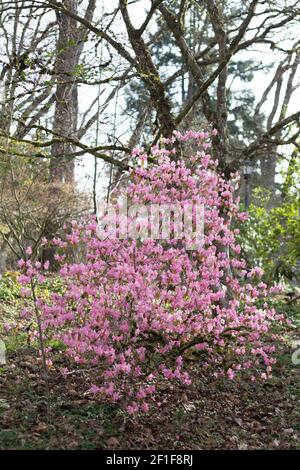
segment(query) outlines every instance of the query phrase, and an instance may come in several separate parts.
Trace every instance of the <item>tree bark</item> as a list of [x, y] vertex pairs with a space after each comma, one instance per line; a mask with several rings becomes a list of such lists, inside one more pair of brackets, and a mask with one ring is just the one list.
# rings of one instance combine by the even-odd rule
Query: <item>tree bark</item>
[[[77, 21], [63, 13], [57, 13], [57, 18], [59, 29], [59, 34], [57, 44], [57, 57], [55, 67], [55, 78], [57, 81], [55, 97], [55, 110], [53, 127], [53, 131], [62, 137], [61, 141], [53, 143], [51, 150], [52, 160], [51, 158], [50, 173], [51, 179], [63, 182], [73, 183], [74, 177], [74, 159], [67, 160], [63, 155], [72, 153], [76, 150], [72, 143], [62, 141], [65, 136], [74, 138], [77, 128], [78, 106], [78, 89], [74, 74], [79, 59], [82, 46], [78, 41]], [[65, 0], [63, 5], [72, 12], [77, 13], [77, 0]]]

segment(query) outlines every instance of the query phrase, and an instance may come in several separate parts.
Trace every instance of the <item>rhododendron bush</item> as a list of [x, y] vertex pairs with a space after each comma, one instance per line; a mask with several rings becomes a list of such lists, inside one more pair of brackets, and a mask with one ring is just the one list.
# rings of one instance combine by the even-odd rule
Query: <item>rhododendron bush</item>
[[[121, 239], [107, 232], [107, 237], [99, 237], [97, 221], [89, 218], [67, 226], [65, 240], [55, 239], [50, 242], [57, 247], [57, 259], [65, 288], [64, 294], [53, 293], [50, 298], [36, 298], [36, 304], [41, 316], [44, 337], [58, 340], [65, 345], [65, 353], [72, 361], [93, 368], [93, 383], [90, 392], [110, 401], [119, 403], [130, 413], [148, 410], [150, 404], [154, 403], [161, 381], [178, 381], [188, 386], [193, 380], [193, 369], [199, 366], [215, 376], [223, 376], [233, 379], [238, 373], [247, 373], [252, 381], [257, 376], [266, 380], [270, 375], [275, 361], [272, 355], [275, 349], [270, 328], [272, 322], [282, 320], [266, 302], [270, 292], [260, 278], [263, 272], [258, 268], [247, 269], [245, 261], [240, 258], [240, 248], [235, 239], [237, 232], [231, 228], [233, 219], [245, 219], [245, 214], [239, 213], [238, 204], [233, 198], [238, 178], [235, 174], [229, 182], [217, 173], [217, 163], [208, 155], [210, 134], [190, 131], [183, 135], [176, 131], [172, 139], [164, 139], [166, 149], [154, 147], [148, 157], [142, 149], [133, 149], [132, 161], [148, 162], [148, 166], [137, 164], [131, 169], [129, 186], [122, 190], [130, 202], [148, 207], [152, 204], [176, 204], [183, 207], [188, 204], [204, 207], [204, 232], [202, 242], [194, 249], [187, 249], [185, 235], [180, 239], [176, 238], [174, 221], [171, 239], [131, 238]], [[24, 295], [29, 295], [28, 286], [43, 282], [47, 266], [31, 260], [29, 248], [27, 260], [20, 260], [19, 265], [25, 270], [20, 280], [24, 285]], [[66, 256], [70, 249], [80, 252], [82, 262], [70, 262]], [[186, 155], [193, 148], [191, 157]], [[114, 206], [119, 209], [117, 199]]]

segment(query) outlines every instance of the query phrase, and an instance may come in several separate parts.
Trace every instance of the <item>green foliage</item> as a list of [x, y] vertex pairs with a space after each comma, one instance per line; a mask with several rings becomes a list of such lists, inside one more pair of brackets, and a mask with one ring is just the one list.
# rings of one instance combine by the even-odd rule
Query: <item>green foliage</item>
[[[21, 298], [20, 292], [21, 286], [18, 281], [18, 277], [20, 276], [20, 273], [16, 271], [6, 271], [2, 276], [0, 280], [0, 301], [7, 302], [14, 302]], [[57, 276], [48, 278], [44, 283], [37, 287], [37, 294], [47, 298], [50, 296], [51, 292], [60, 294], [64, 294], [64, 287], [63, 282], [61, 278]]]
[[20, 289], [21, 287], [17, 280], [20, 273], [16, 272], [6, 271], [8, 272], [4, 273], [0, 280], [0, 301], [8, 302], [12, 302], [19, 298], [20, 296]]
[[[0, 279], [0, 311], [1, 315], [0, 330], [0, 340], [5, 340], [6, 352], [8, 356], [13, 355], [18, 351], [25, 349], [31, 348], [35, 351], [38, 346], [36, 341], [31, 334], [35, 327], [35, 319], [28, 320], [20, 317], [20, 312], [32, 302], [31, 298], [24, 299], [21, 295], [21, 284], [17, 281], [20, 274], [18, 271], [6, 271]], [[46, 300], [50, 298], [51, 293], [56, 293], [63, 295], [65, 291], [62, 279], [58, 276], [53, 276], [48, 278], [44, 283], [36, 287], [36, 294]], [[63, 344], [57, 340], [52, 340], [47, 343], [47, 347], [51, 347], [52, 351], [60, 351], [64, 350]]]
[[240, 241], [246, 254], [246, 257], [251, 264], [257, 264], [265, 270], [265, 277], [267, 281], [290, 279], [297, 277], [297, 273], [295, 270], [300, 259], [300, 201], [299, 196], [291, 195], [285, 198], [281, 204], [275, 207], [270, 207], [270, 195], [261, 189], [256, 189], [255, 196], [259, 203], [250, 205], [249, 211], [249, 220], [241, 227]]
[[294, 299], [296, 300], [291, 299], [287, 300], [287, 298], [283, 296], [279, 296], [279, 297], [274, 299], [274, 307], [278, 313], [282, 313], [290, 320], [291, 320], [293, 325], [298, 328], [300, 327], [300, 303], [299, 299]]
[[37, 289], [37, 293], [44, 291], [44, 295], [46, 291], [48, 296], [51, 293], [64, 294], [65, 290], [63, 280], [58, 276], [56, 276], [51, 278], [47, 278], [43, 284], [39, 287]]

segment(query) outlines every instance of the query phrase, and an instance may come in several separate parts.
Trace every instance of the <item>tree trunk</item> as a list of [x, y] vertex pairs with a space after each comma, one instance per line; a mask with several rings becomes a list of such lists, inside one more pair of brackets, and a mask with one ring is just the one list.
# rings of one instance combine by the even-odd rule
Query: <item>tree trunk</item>
[[272, 196], [275, 194], [275, 186], [276, 166], [277, 156], [276, 149], [269, 148], [267, 153], [260, 157], [261, 179], [261, 186], [268, 190]]
[[[57, 44], [57, 55], [55, 67], [55, 78], [57, 82], [55, 100], [55, 110], [53, 128], [54, 140], [58, 136], [58, 142], [53, 143], [51, 150], [52, 158], [50, 168], [50, 176], [52, 180], [70, 183], [72, 184], [74, 180], [74, 159], [69, 155], [75, 152], [75, 148], [74, 144], [63, 140], [76, 137], [78, 114], [78, 87], [75, 74], [83, 47], [83, 43], [80, 35], [76, 20], [62, 13], [57, 13], [57, 17], [59, 28], [59, 34]], [[76, 14], [78, 0], [64, 0], [64, 6], [71, 12]]]

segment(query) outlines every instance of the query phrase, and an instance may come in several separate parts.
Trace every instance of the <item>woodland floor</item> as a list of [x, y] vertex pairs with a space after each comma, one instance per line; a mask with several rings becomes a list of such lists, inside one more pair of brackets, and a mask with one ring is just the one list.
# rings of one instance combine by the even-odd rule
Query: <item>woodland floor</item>
[[161, 407], [146, 415], [129, 418], [114, 407], [88, 398], [84, 393], [86, 389], [86, 379], [83, 372], [75, 371], [64, 379], [53, 369], [50, 375], [51, 401], [51, 419], [48, 423], [43, 383], [36, 360], [36, 351], [20, 338], [13, 340], [8, 349], [7, 365], [0, 367], [0, 449], [178, 449], [300, 449], [300, 366], [293, 365], [291, 358], [292, 352], [291, 341], [300, 339], [300, 328], [296, 327], [284, 333], [286, 341], [277, 352], [277, 361], [271, 381], [260, 384], [242, 380], [229, 381], [213, 380], [199, 371], [193, 387], [175, 386], [171, 389], [162, 387], [160, 391]]

